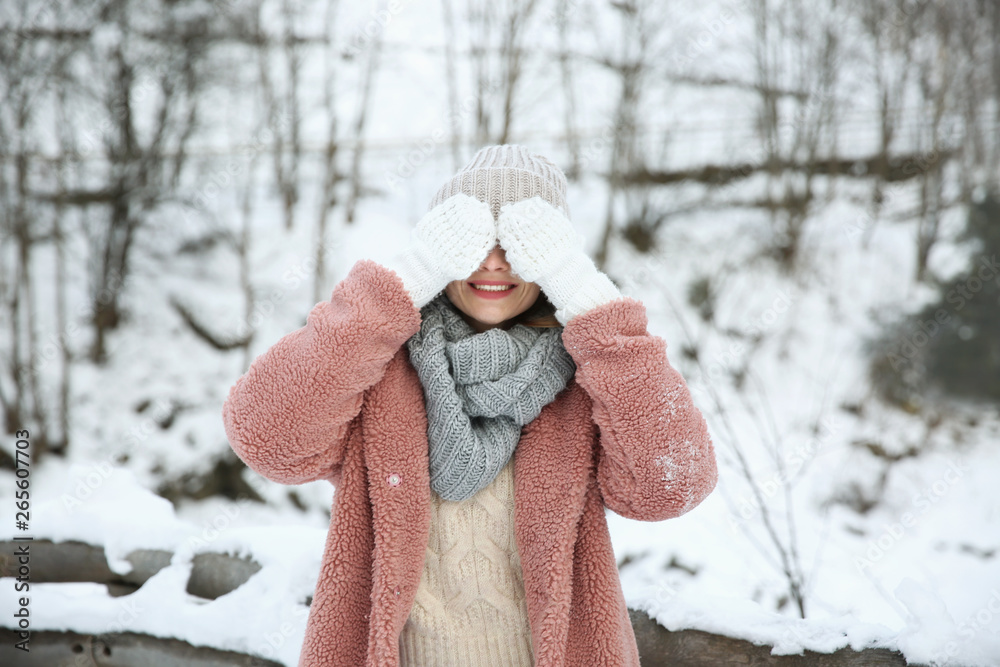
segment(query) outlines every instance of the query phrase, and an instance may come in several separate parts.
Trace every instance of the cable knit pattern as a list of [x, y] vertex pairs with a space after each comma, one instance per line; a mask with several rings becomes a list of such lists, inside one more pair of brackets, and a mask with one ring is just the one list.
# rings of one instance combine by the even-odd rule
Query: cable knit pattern
[[400, 635], [400, 667], [533, 667], [531, 639], [521, 565], [514, 534], [514, 466], [511, 460], [490, 484], [465, 501], [452, 503], [433, 492], [431, 498], [431, 524], [424, 569], [408, 619]]
[[537, 195], [569, 216], [566, 177], [560, 168], [545, 157], [531, 153], [526, 147], [514, 143], [482, 147], [456, 175], [441, 187], [430, 202], [429, 210], [457, 193], [462, 192], [487, 203], [494, 219], [499, 218], [501, 206]]
[[449, 501], [466, 500], [490, 483], [506, 464], [518, 442], [522, 427], [536, 418], [541, 411], [565, 386], [576, 370], [573, 360], [562, 344], [561, 328], [534, 328], [518, 324], [507, 330], [497, 327], [477, 334], [443, 293], [423, 308], [421, 330], [407, 341], [410, 359], [421, 379], [427, 404], [431, 487]]

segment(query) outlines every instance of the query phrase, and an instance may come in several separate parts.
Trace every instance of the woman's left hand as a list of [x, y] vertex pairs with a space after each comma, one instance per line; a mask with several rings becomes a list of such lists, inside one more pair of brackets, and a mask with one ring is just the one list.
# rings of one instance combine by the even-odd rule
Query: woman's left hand
[[513, 272], [525, 281], [537, 283], [556, 308], [555, 317], [564, 325], [575, 316], [602, 304], [623, 296], [608, 276], [601, 272], [583, 250], [583, 241], [566, 215], [538, 196], [502, 206], [497, 224], [497, 236]]

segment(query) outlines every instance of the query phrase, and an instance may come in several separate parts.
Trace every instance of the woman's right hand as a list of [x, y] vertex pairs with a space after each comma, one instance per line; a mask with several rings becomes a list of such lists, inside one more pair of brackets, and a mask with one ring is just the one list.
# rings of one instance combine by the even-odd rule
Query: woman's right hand
[[400, 276], [417, 309], [430, 301], [452, 281], [466, 278], [476, 271], [497, 244], [496, 224], [488, 204], [464, 193], [457, 193], [427, 212], [412, 230], [408, 247], [384, 264]]

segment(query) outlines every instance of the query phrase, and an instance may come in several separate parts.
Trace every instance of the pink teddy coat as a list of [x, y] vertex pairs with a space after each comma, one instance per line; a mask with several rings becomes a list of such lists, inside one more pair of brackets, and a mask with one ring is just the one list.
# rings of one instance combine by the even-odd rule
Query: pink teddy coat
[[[419, 330], [422, 318], [395, 271], [363, 258], [333, 290], [331, 300], [314, 305], [303, 327], [286, 335], [258, 357], [232, 387], [222, 409], [225, 428], [232, 449], [252, 469], [269, 480], [291, 485], [326, 479], [335, 486], [329, 530], [298, 667], [398, 667], [398, 637], [408, 616], [422, 572], [430, 525], [429, 453], [424, 392], [404, 342]], [[516, 543], [521, 560], [536, 667], [639, 667], [638, 651], [620, 582], [605, 515], [605, 506], [625, 518], [656, 522], [682, 515], [700, 503], [716, 486], [717, 470], [711, 436], [682, 376], [668, 363], [665, 340], [648, 333], [644, 304], [625, 296], [575, 316], [563, 327], [563, 342], [578, 366], [575, 376], [523, 431], [514, 455]]]

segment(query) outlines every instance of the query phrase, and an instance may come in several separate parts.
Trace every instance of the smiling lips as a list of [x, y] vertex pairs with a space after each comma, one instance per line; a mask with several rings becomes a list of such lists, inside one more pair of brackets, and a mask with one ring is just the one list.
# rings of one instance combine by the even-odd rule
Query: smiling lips
[[505, 297], [516, 289], [516, 284], [509, 282], [485, 280], [469, 281], [468, 283], [475, 294], [480, 297], [486, 299], [500, 299]]

